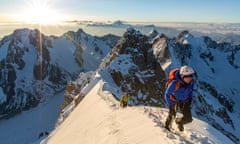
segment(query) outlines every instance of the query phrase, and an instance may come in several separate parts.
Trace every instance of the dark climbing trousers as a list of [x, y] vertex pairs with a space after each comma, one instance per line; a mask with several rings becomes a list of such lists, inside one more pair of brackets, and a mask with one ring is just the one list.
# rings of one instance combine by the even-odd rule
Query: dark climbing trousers
[[120, 106], [124, 108], [128, 106], [128, 103], [126, 102], [122, 102], [121, 101]]
[[192, 120], [191, 107], [190, 108], [191, 103], [189, 102], [186, 103], [180, 102], [179, 103], [170, 107], [169, 106], [169, 111], [168, 116], [166, 120], [165, 125], [166, 127], [170, 127], [169, 126], [172, 122], [173, 118], [174, 120], [176, 116], [176, 114], [179, 108], [180, 111], [183, 115], [183, 117], [177, 119], [176, 121], [178, 124], [182, 124], [182, 125], [192, 122], [193, 118]]

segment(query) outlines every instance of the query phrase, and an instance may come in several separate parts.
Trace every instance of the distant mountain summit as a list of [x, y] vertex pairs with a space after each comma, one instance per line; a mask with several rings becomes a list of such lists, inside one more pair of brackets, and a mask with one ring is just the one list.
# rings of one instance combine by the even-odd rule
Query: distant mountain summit
[[68, 32], [60, 37], [50, 36], [46, 36], [38, 30], [22, 29], [18, 29], [11, 34], [3, 38], [0, 42], [0, 118], [10, 117], [24, 110], [27, 110], [38, 105], [42, 101], [43, 101], [59, 92], [63, 91], [69, 81], [75, 79], [80, 72], [83, 71], [95, 70], [98, 66], [102, 58], [110, 51], [117, 41], [119, 37], [113, 36], [96, 37], [87, 34], [80, 29], [76, 32]]
[[125, 22], [121, 21], [122, 20], [119, 20], [115, 21], [111, 24], [115, 26], [120, 26], [124, 25]]

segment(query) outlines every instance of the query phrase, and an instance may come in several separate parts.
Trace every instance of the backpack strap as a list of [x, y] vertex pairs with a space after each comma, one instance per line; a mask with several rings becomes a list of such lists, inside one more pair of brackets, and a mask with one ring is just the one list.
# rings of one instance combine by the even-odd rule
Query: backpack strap
[[175, 93], [180, 87], [180, 83], [177, 79], [176, 82], [176, 83], [174, 91]]
[[[173, 92], [176, 92], [180, 87], [180, 83], [177, 79], [176, 82], [175, 87]], [[171, 94], [170, 97], [170, 98], [172, 101], [176, 101], [176, 97], [175, 96]]]

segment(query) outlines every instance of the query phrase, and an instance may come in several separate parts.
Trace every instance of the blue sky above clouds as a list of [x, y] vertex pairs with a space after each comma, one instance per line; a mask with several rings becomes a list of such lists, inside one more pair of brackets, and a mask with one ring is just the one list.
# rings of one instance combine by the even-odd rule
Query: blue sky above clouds
[[43, 4], [47, 7], [52, 10], [57, 14], [61, 16], [61, 19], [68, 20], [82, 20], [80, 19], [89, 20], [116, 20], [139, 21], [148, 22], [152, 21], [159, 22], [220, 22], [240, 23], [240, 10], [239, 8], [240, 4], [240, 0], [172, 0], [66, 0], [10, 0], [1, 0], [0, 11], [0, 20], [12, 19], [18, 20], [22, 12], [29, 8], [32, 3]]

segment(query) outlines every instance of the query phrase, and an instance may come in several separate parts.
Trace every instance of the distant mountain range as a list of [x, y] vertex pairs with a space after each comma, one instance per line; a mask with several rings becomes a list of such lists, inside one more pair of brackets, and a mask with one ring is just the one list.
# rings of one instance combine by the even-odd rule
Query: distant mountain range
[[175, 37], [177, 34], [186, 29], [196, 36], [208, 36], [212, 38], [215, 41], [223, 43], [223, 42], [227, 42], [231, 43], [235, 45], [239, 45], [240, 43], [240, 24], [234, 24], [228, 23], [230, 24], [212, 23], [195, 23], [187, 22], [189, 23], [183, 22], [157, 22], [153, 23], [135, 22], [130, 22], [118, 20], [116, 21], [103, 22], [83, 21], [85, 22], [79, 21], [81, 22], [75, 21], [81, 25], [87, 25], [88, 27], [107, 28], [119, 28], [117, 29], [123, 28], [123, 32], [126, 28], [132, 27], [139, 30], [144, 34], [148, 33], [151, 29], [154, 29], [160, 33], [163, 33], [170, 38]]

